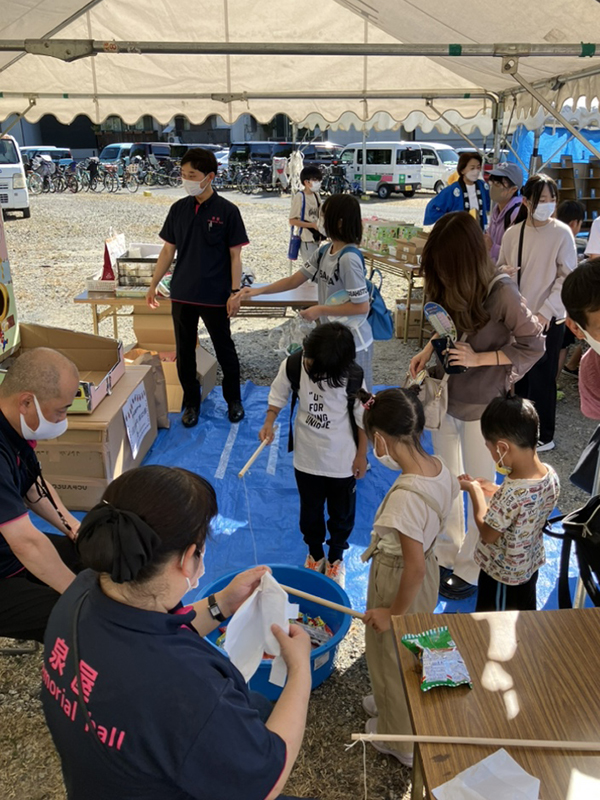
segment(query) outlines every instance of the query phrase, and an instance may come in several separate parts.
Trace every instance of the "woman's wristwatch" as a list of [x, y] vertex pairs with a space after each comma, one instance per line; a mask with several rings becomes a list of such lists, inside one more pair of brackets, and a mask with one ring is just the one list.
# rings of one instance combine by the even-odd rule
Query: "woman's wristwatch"
[[234, 295], [240, 292], [242, 290], [238, 288], [239, 289], [232, 289], [231, 294], [232, 295]]
[[211, 594], [208, 598], [208, 609], [211, 616], [215, 621], [221, 622], [225, 622], [226, 618], [223, 614], [218, 604], [216, 599], [215, 594]]

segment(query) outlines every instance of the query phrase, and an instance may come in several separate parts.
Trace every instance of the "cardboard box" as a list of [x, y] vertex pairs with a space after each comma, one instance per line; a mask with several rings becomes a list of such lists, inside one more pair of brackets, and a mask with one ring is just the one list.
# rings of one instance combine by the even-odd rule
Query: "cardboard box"
[[75, 417], [69, 420], [69, 427], [66, 433], [54, 440], [38, 442], [36, 451], [46, 478], [57, 490], [66, 506], [71, 510], [89, 510], [98, 502], [109, 483], [127, 470], [139, 466], [156, 438], [157, 430], [156, 408], [153, 401], [154, 381], [151, 368], [142, 366], [130, 366], [111, 394], [91, 415]]
[[[159, 354], [161, 360], [166, 383], [168, 406], [169, 412], [180, 413], [183, 399], [183, 390], [179, 382], [175, 357], [175, 338], [171, 315], [156, 316], [153, 312], [141, 313], [136, 310], [133, 316], [133, 325], [137, 341], [132, 350], [127, 355], [128, 359], [135, 351], [134, 363], [143, 354], [139, 351], [148, 351]], [[197, 372], [201, 387], [201, 398], [203, 402], [215, 385], [217, 372], [217, 360], [198, 344], [196, 351]]]
[[396, 254], [403, 253], [415, 255], [421, 255], [425, 244], [428, 238], [424, 236], [418, 235], [411, 239], [400, 238], [396, 240], [395, 244], [396, 246]]
[[110, 338], [30, 323], [20, 323], [21, 348], [19, 352], [37, 347], [49, 347], [61, 352], [75, 363], [80, 373], [80, 390], [67, 413], [72, 414], [91, 414], [121, 379], [125, 371], [122, 342]]
[[[404, 338], [404, 328], [407, 311], [407, 297], [396, 299], [394, 309], [394, 325], [396, 338]], [[409, 321], [408, 338], [420, 338], [421, 315], [422, 311], [420, 301], [412, 300], [409, 313]], [[429, 332], [430, 330], [427, 321], [423, 318], [423, 330]]]

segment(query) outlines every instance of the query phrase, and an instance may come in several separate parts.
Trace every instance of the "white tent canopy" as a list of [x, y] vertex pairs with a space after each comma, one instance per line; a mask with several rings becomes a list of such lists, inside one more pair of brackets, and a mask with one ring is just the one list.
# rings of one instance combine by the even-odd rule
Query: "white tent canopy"
[[[547, 0], [543, 3], [525, 0], [418, 0], [316, 0], [102, 0], [2, 0], [0, 31], [0, 120], [31, 107], [26, 117], [33, 122], [49, 112], [66, 124], [82, 112], [98, 123], [114, 113], [130, 124], [149, 113], [165, 125], [178, 113], [197, 123], [216, 113], [230, 123], [247, 111], [265, 123], [276, 113], [286, 113], [295, 122], [341, 123], [353, 119], [380, 126], [389, 118], [394, 124], [449, 129], [439, 112], [469, 133], [478, 127], [485, 135], [491, 131], [495, 96], [512, 89], [519, 91], [514, 119], [526, 122], [540, 107], [508, 74], [503, 74], [501, 57], [463, 55], [479, 43], [518, 41], [545, 46], [548, 51], [586, 39], [600, 41], [600, 6], [591, 0]], [[600, 78], [592, 74], [569, 83], [555, 78], [595, 67], [598, 61], [577, 56], [595, 53], [594, 47], [577, 46], [569, 56], [521, 57], [518, 72], [528, 81], [538, 83], [541, 94], [560, 108], [566, 99], [586, 97], [587, 104], [599, 94]], [[52, 57], [23, 52], [24, 41], [48, 38], [94, 42], [100, 54], [67, 63]], [[181, 43], [221, 43], [221, 53], [246, 43], [261, 54], [167, 54], [159, 52], [161, 43], [176, 52]], [[366, 45], [367, 55], [311, 55], [317, 47]], [[381, 49], [425, 42], [442, 48], [420, 47], [418, 51], [437, 55], [380, 55]], [[288, 42], [307, 55], [277, 55], [267, 51]], [[463, 46], [451, 48], [454, 55], [443, 56], [450, 44]], [[496, 48], [511, 53], [510, 44]], [[507, 98], [509, 113], [514, 100]]]

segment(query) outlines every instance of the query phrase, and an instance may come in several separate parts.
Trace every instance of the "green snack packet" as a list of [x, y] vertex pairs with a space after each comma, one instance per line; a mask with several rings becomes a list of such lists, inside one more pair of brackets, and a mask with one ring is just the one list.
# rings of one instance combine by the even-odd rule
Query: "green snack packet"
[[425, 691], [438, 686], [446, 686], [455, 687], [466, 683], [472, 689], [472, 683], [466, 666], [446, 626], [425, 631], [419, 634], [407, 634], [402, 637], [402, 643], [412, 652], [419, 657], [422, 667], [421, 690]]

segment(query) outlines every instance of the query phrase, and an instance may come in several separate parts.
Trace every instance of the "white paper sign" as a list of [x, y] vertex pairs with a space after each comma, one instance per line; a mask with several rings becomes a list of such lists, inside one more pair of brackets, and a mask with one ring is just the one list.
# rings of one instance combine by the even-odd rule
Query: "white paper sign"
[[151, 424], [149, 410], [145, 386], [142, 384], [133, 392], [124, 404], [123, 409], [123, 415], [126, 429], [132, 452], [133, 458], [136, 458], [145, 435], [151, 430]]

